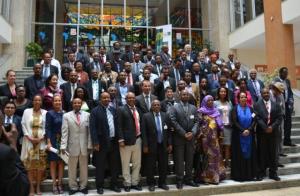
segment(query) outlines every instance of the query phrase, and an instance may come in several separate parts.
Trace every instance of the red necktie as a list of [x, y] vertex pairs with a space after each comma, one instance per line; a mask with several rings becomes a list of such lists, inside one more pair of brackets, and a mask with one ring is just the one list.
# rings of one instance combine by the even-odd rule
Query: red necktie
[[270, 122], [270, 115], [269, 108], [269, 104], [267, 102], [265, 103], [268, 114], [268, 119], [267, 123], [269, 126]]
[[80, 125], [80, 113], [78, 112], [77, 111], [76, 116], [77, 124]]
[[132, 108], [133, 117], [135, 122], [136, 132], [136, 136], [139, 136], [140, 135], [140, 131], [139, 122], [138, 118], [136, 114], [136, 109], [134, 108]]
[[132, 85], [131, 82], [131, 78], [129, 73], [128, 76], [127, 83], [131, 85]]

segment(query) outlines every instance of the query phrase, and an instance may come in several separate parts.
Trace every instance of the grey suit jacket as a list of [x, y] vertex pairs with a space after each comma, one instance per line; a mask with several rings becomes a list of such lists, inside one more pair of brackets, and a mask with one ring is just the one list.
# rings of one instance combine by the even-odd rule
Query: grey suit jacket
[[61, 145], [61, 149], [62, 149], [66, 150], [69, 154], [71, 156], [88, 155], [88, 149], [92, 149], [92, 145], [91, 140], [89, 128], [89, 120], [90, 114], [86, 112], [82, 111], [81, 110], [80, 123], [79, 125], [77, 124], [76, 115], [73, 110], [63, 115], [62, 132]]
[[190, 141], [185, 140], [185, 134], [188, 132], [192, 132], [195, 137], [198, 127], [198, 121], [197, 108], [193, 105], [192, 104], [188, 104], [188, 111], [186, 114], [185, 112], [181, 103], [182, 102], [179, 102], [172, 107], [171, 106], [170, 111], [169, 113], [172, 125], [174, 129], [173, 141], [173, 145], [184, 145], [186, 142], [193, 142], [194, 139]]
[[[136, 97], [136, 107], [138, 107], [141, 111], [143, 114], [149, 112], [149, 109], [148, 109], [146, 104], [144, 95], [142, 94]], [[156, 99], [157, 99], [157, 97], [151, 94], [150, 95], [150, 105], [152, 101]]]

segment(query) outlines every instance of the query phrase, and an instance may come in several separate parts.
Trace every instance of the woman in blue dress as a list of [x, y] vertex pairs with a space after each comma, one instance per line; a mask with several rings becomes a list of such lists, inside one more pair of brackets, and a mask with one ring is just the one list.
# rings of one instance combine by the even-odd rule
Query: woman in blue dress
[[62, 116], [63, 118], [62, 105], [62, 100], [60, 95], [56, 94], [53, 98], [53, 109], [47, 112], [46, 117], [46, 131], [47, 143], [48, 155], [48, 159], [50, 163], [50, 171], [51, 177], [53, 181], [53, 193], [56, 194], [62, 194], [63, 192], [62, 184], [62, 180], [64, 168], [64, 164], [61, 158], [59, 157], [57, 153], [53, 152], [53, 148], [59, 150], [60, 148], [61, 136]]

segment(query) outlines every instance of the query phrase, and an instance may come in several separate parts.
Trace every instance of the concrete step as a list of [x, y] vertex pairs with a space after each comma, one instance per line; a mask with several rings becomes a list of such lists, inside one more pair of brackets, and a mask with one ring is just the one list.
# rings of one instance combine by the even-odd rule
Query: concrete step
[[[169, 191], [165, 191], [161, 189], [157, 188], [154, 193], [148, 191], [148, 187], [144, 186], [142, 191], [137, 191], [133, 190], [129, 193], [125, 192], [122, 188], [122, 193], [116, 193], [107, 189], [105, 189], [104, 195], [116, 196], [121, 195], [135, 195], [135, 196], [139, 195], [143, 196], [144, 195], [167, 196], [204, 196], [216, 194], [223, 194], [243, 192], [252, 191], [264, 190], [269, 189], [276, 189], [290, 187], [295, 187], [300, 185], [300, 173], [295, 175], [287, 175], [281, 176], [281, 181], [276, 182], [272, 180], [268, 179], [264, 179], [263, 181], [258, 182], [252, 181], [254, 182], [237, 182], [230, 180], [225, 180], [218, 185], [205, 185], [201, 184], [200, 187], [195, 188], [195, 187], [186, 186], [181, 190], [177, 190], [175, 184], [169, 185], [170, 189]], [[98, 195], [95, 189], [89, 186], [89, 196]], [[51, 190], [42, 190], [45, 191], [43, 195], [52, 195]], [[81, 195], [81, 193], [76, 193], [76, 195]]]
[[300, 121], [300, 116], [292, 116], [292, 121]]
[[300, 136], [300, 128], [295, 128], [291, 129], [291, 135], [294, 136]]
[[296, 144], [300, 144], [300, 136], [291, 136], [291, 138], [292, 142]]
[[294, 147], [284, 146], [283, 147], [283, 153], [288, 154], [292, 153], [296, 153], [300, 152], [300, 144], [298, 144], [298, 145]]
[[295, 153], [287, 154], [289, 156], [285, 157], [280, 157], [280, 161], [278, 161], [282, 164], [296, 163], [300, 163], [300, 151], [299, 153]]
[[296, 174], [300, 174], [300, 163], [287, 163], [289, 164], [284, 164], [284, 168], [279, 168], [278, 171], [278, 175], [287, 175]]
[[292, 123], [292, 127], [293, 129], [298, 128], [300, 128], [300, 122], [298, 121], [293, 121]]

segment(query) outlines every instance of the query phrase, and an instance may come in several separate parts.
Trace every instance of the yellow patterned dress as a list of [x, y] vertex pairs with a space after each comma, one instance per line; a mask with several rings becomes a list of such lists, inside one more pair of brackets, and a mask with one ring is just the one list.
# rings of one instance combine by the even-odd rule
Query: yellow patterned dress
[[[33, 146], [27, 151], [28, 155], [26, 160], [24, 160], [24, 164], [27, 170], [45, 170], [47, 162], [46, 161], [46, 154], [45, 150], [41, 150], [40, 148], [40, 144], [31, 145]], [[40, 114], [34, 114], [32, 120], [31, 125], [32, 131], [32, 135], [31, 137], [35, 138], [39, 138], [41, 137], [39, 133], [42, 132], [43, 124], [42, 119], [42, 115]]]

